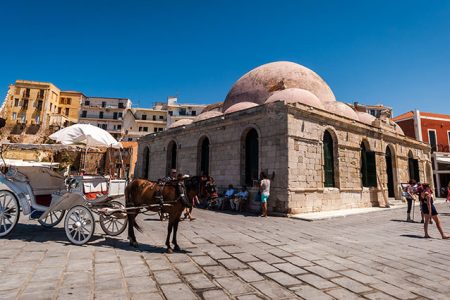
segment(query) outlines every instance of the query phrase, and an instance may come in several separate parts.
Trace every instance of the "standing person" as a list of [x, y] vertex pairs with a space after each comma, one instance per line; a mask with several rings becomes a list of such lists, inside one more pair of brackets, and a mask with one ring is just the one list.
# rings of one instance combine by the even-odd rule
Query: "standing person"
[[408, 184], [404, 189], [404, 195], [407, 201], [407, 217], [406, 221], [408, 222], [412, 222], [411, 215], [411, 209], [413, 204], [414, 198], [414, 188], [412, 188], [416, 185], [416, 181], [413, 179], [411, 179], [408, 183]]
[[261, 177], [262, 179], [260, 184], [261, 200], [261, 206], [262, 210], [261, 213], [261, 217], [267, 217], [267, 201], [269, 197], [270, 193], [270, 181], [268, 178], [267, 174], [264, 173], [266, 172], [261, 172]]
[[439, 231], [441, 235], [442, 239], [447, 239], [450, 237], [444, 234], [440, 220], [438, 216], [438, 213], [433, 203], [433, 193], [431, 189], [429, 184], [423, 184], [423, 198], [424, 200], [422, 210], [425, 217], [424, 227], [425, 237], [426, 238], [430, 238], [429, 234], [428, 233], [428, 228], [429, 220], [433, 218]]

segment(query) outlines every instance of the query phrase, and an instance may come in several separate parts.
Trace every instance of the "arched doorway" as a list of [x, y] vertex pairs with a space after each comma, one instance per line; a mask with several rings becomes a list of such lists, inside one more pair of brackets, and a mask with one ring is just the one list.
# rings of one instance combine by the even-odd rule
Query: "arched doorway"
[[415, 182], [420, 182], [419, 165], [419, 163], [418, 159], [414, 159], [412, 151], [409, 151], [408, 156], [408, 163], [409, 179], [413, 179], [417, 181]]
[[395, 193], [394, 174], [394, 167], [393, 158], [394, 160], [393, 154], [389, 146], [387, 146], [386, 149], [385, 155], [386, 167], [387, 181], [388, 193], [388, 197], [395, 197]]
[[145, 147], [143, 153], [143, 165], [142, 178], [147, 179], [149, 179], [149, 170], [150, 156], [150, 152], [149, 147]]
[[324, 158], [323, 156], [324, 162], [324, 187], [335, 187], [335, 181], [334, 154], [334, 143], [333, 138], [329, 131], [327, 130], [326, 130], [323, 137], [323, 152]]
[[177, 169], [177, 145], [175, 141], [171, 141], [168, 145], [167, 150], [167, 173], [169, 176], [171, 168], [172, 169]]
[[375, 152], [370, 151], [367, 141], [363, 141], [361, 144], [361, 171], [362, 187], [377, 187], [376, 169], [376, 165]]
[[258, 180], [259, 166], [259, 139], [257, 131], [253, 128], [246, 133], [245, 138], [244, 144], [245, 150], [244, 158], [245, 172], [245, 179], [244, 181], [246, 185], [252, 186], [254, 180]]
[[199, 144], [200, 148], [198, 153], [199, 157], [198, 158], [199, 166], [198, 170], [200, 175], [207, 176], [209, 175], [209, 167], [210, 143], [208, 138], [206, 137], [205, 137], [200, 140]]

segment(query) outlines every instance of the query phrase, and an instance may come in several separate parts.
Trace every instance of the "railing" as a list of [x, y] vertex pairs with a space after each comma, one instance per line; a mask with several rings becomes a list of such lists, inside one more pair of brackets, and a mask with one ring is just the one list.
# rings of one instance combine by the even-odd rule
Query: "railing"
[[438, 144], [437, 147], [432, 147], [432, 152], [450, 152], [450, 146], [448, 145], [442, 144]]

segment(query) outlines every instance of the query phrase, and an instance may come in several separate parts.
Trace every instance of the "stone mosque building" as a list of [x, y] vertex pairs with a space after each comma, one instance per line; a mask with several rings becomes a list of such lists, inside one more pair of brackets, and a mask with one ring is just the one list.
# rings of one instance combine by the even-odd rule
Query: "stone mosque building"
[[179, 172], [193, 175], [208, 174], [214, 177], [218, 186], [224, 189], [229, 183], [237, 187], [245, 185], [255, 192], [259, 175], [262, 170], [270, 175], [274, 174], [268, 206], [271, 212], [287, 214], [385, 205], [386, 197], [401, 198], [401, 184], [413, 177], [423, 182], [432, 182], [432, 173], [430, 159], [430, 147], [405, 136], [400, 127], [388, 119], [378, 119], [368, 114], [353, 110], [349, 105], [337, 101], [331, 89], [321, 77], [311, 70], [298, 64], [290, 62], [273, 62], [256, 68], [244, 75], [233, 85], [222, 105], [213, 105], [205, 110], [193, 120], [178, 120], [167, 131], [148, 135], [140, 139], [135, 177], [155, 179], [165, 176], [172, 167]]

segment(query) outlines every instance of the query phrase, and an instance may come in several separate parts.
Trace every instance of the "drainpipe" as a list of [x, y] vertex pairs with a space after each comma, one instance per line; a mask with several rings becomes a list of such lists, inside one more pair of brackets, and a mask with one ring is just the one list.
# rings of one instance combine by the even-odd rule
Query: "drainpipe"
[[422, 130], [420, 114], [419, 110], [416, 109], [414, 112], [414, 117], [413, 115], [415, 133], [416, 139], [421, 142], [423, 142], [422, 134]]

